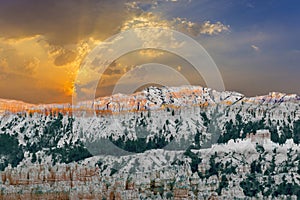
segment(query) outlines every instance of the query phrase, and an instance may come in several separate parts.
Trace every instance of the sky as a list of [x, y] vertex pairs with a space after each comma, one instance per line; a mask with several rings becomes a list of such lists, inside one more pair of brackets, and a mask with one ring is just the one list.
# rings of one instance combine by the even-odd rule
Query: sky
[[[0, 98], [20, 100], [32, 103], [54, 103], [71, 102], [74, 91], [74, 83], [82, 62], [92, 50], [107, 39], [116, 34], [133, 28], [150, 27], [159, 27], [168, 28], [182, 32], [200, 43], [215, 62], [223, 78], [225, 89], [240, 92], [248, 96], [254, 96], [266, 94], [272, 91], [300, 94], [300, 36], [300, 3], [295, 0], [143, 0], [63, 0], [59, 1], [45, 0], [0, 0]], [[156, 50], [144, 50], [128, 53], [115, 60], [105, 72], [98, 86], [96, 96], [110, 95], [115, 85], [124, 74], [146, 63], [159, 63], [170, 66], [188, 78], [191, 84], [206, 86], [203, 78], [196, 75], [188, 62], [184, 59], [170, 53]], [[137, 76], [145, 76], [147, 71], [137, 73]]]

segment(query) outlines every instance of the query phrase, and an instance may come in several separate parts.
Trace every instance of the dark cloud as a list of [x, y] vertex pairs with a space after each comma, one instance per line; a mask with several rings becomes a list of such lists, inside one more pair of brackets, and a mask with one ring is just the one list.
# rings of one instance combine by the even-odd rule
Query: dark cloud
[[107, 75], [118, 75], [123, 74], [123, 73], [121, 69], [115, 69], [109, 68], [105, 70], [104, 74]]
[[125, 20], [135, 13], [129, 13], [127, 8], [126, 10], [125, 0], [112, 0], [108, 1], [102, 0], [63, 0], [59, 1], [47, 0], [0, 0], [1, 5], [0, 10], [0, 24], [1, 30], [0, 37], [15, 38], [40, 34], [45, 36], [49, 43], [62, 45], [65, 44], [75, 43], [79, 40], [92, 36], [98, 39], [105, 39], [118, 31], [124, 20]]
[[62, 51], [61, 54], [56, 57], [54, 63], [57, 66], [62, 66], [67, 64], [70, 63], [76, 59], [77, 54], [74, 52], [70, 50], [66, 50], [66, 49]]

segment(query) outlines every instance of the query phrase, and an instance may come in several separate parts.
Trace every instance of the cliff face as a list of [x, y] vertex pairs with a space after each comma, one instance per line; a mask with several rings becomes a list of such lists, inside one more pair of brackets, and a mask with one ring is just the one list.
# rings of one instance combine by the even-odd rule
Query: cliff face
[[99, 167], [88, 167], [80, 166], [76, 165], [58, 165], [54, 166], [42, 165], [36, 165], [25, 167], [26, 166], [14, 168], [7, 167], [4, 171], [0, 172], [2, 184], [9, 185], [30, 185], [50, 183], [53, 184], [57, 182], [62, 182], [69, 183], [71, 187], [76, 182], [86, 182], [91, 181], [99, 176]]
[[[194, 150], [185, 156], [174, 157], [175, 164], [151, 171], [145, 171], [117, 173], [112, 174], [110, 169], [112, 165], [107, 162], [99, 163], [99, 159], [88, 159], [80, 163], [45, 165], [19, 166], [15, 168], [8, 167], [1, 173], [0, 192], [0, 199], [106, 199], [113, 200], [130, 199], [134, 200], [141, 199], [207, 199], [211, 198], [220, 199], [226, 199], [233, 197], [244, 199], [250, 197], [261, 199], [268, 197], [275, 199], [289, 198], [296, 199], [300, 197], [300, 186], [299, 177], [300, 163], [298, 156], [300, 146], [296, 146], [289, 140], [284, 146], [269, 142], [259, 145], [254, 142], [249, 138], [226, 144], [216, 145], [208, 149]], [[256, 192], [248, 193], [248, 185], [254, 183], [263, 186], [250, 189]], [[149, 162], [157, 155], [153, 152], [153, 157], [144, 152], [140, 157], [147, 157]], [[192, 172], [196, 157], [200, 160], [196, 172]], [[116, 163], [118, 159], [113, 157], [111, 162]], [[284, 188], [288, 189], [291, 185], [290, 190], [281, 190]], [[270, 181], [274, 184], [269, 185]]]
[[[218, 92], [210, 89], [194, 86], [186, 86], [177, 88], [149, 88], [141, 92], [130, 95], [118, 94], [97, 99], [92, 103], [99, 115], [95, 116], [71, 116], [72, 110], [82, 108], [65, 104], [32, 105], [21, 102], [0, 100], [1, 109], [6, 111], [0, 118], [0, 189], [0, 199], [22, 198], [27, 199], [137, 199], [143, 197], [159, 199], [164, 195], [169, 198], [197, 198], [217, 196], [236, 193], [242, 198], [259, 192], [246, 193], [249, 184], [256, 185], [259, 181], [266, 186], [271, 173], [275, 173], [277, 187], [270, 187], [272, 191], [260, 191], [261, 195], [285, 193], [291, 186], [299, 188], [298, 174], [293, 173], [300, 169], [299, 155], [291, 150], [299, 148], [300, 118], [300, 103], [298, 95], [287, 95], [279, 93], [271, 93], [265, 96], [250, 98], [234, 92]], [[275, 145], [279, 152], [274, 151], [269, 149]], [[91, 102], [82, 102], [83, 108]], [[289, 177], [286, 186], [283, 177]], [[280, 162], [284, 162], [284, 166], [275, 166]], [[161, 171], [157, 174], [151, 174], [152, 171]], [[230, 190], [228, 185], [235, 188]], [[287, 194], [291, 196], [297, 193]]]
[[282, 93], [272, 92], [267, 95], [254, 97], [246, 97], [242, 94], [228, 91], [220, 92], [211, 89], [198, 86], [184, 86], [180, 87], [164, 87], [160, 88], [156, 87], [150, 87], [140, 92], [128, 95], [122, 94], [115, 94], [111, 96], [101, 97], [94, 100], [80, 102], [74, 106], [69, 103], [59, 104], [40, 104], [38, 105], [30, 104], [19, 101], [0, 99], [0, 112], [12, 112], [14, 113], [19, 112], [52, 114], [55, 113], [72, 113], [72, 111], [90, 110], [93, 109], [98, 113], [115, 113], [135, 111], [156, 110], [164, 108], [166, 106], [176, 108], [180, 108], [188, 106], [201, 106], [206, 107], [210, 105], [221, 104], [231, 105], [238, 103], [249, 103], [258, 105], [263, 103], [276, 104], [284, 102], [299, 102], [300, 96], [293, 94], [289, 95]]
[[[19, 198], [32, 199], [30, 198], [47, 199], [69, 199], [70, 195], [70, 191], [74, 188], [79, 188], [84, 185], [96, 186], [101, 186], [102, 181], [100, 176], [98, 167], [85, 166], [74, 164], [68, 165], [54, 165], [56, 166], [42, 165], [24, 166], [15, 168], [7, 167], [4, 171], [0, 172], [1, 178], [2, 190], [1, 197], [6, 199]], [[85, 198], [92, 199], [97, 199], [95, 195], [87, 191], [78, 191], [78, 196], [86, 195]], [[103, 193], [97, 187], [98, 193]]]
[[20, 112], [25, 111], [29, 109], [35, 105], [31, 104], [28, 104], [21, 101], [9, 100], [4, 99], [0, 99], [0, 114], [6, 112], [6, 111], [11, 112]]

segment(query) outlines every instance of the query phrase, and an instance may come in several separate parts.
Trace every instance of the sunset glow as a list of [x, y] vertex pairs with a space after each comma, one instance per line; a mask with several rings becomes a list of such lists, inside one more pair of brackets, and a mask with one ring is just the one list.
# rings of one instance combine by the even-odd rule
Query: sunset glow
[[[194, 38], [208, 51], [220, 69], [227, 89], [240, 91], [250, 96], [262, 94], [274, 90], [290, 93], [299, 93], [299, 66], [299, 48], [294, 40], [298, 40], [299, 26], [290, 26], [296, 18], [291, 10], [290, 23], [286, 22], [279, 17], [284, 15], [286, 11], [280, 10], [280, 5], [284, 8], [289, 6], [273, 2], [266, 2], [271, 8], [277, 11], [278, 18], [274, 16], [265, 23], [246, 18], [238, 20], [240, 13], [232, 11], [239, 9], [244, 10], [245, 15], [257, 12], [256, 18], [260, 18], [264, 12], [262, 3], [231, 4], [226, 7], [224, 2], [215, 5], [214, 9], [208, 7], [205, 2], [197, 1], [177, 0], [179, 1], [118, 1], [114, 3], [104, 2], [95, 3], [83, 1], [72, 6], [72, 10], [66, 10], [64, 6], [71, 6], [71, 2], [58, 3], [54, 6], [48, 1], [40, 5], [33, 3], [12, 3], [5, 0], [0, 10], [1, 25], [0, 42], [0, 90], [2, 98], [21, 100], [34, 103], [70, 102], [77, 73], [86, 55], [99, 44], [115, 34], [134, 28], [151, 27], [157, 27], [174, 29]], [[179, 64], [181, 69], [186, 69], [188, 64], [181, 60], [174, 64], [174, 57], [166, 52], [154, 50], [143, 50], [136, 53], [126, 55], [112, 63], [105, 75], [97, 95], [109, 95], [114, 83], [125, 73], [131, 69], [143, 63], [158, 61], [176, 68]], [[180, 12], [183, 10], [195, 10], [195, 12]], [[266, 77], [263, 72], [270, 71], [270, 75]], [[201, 81], [194, 81], [194, 84], [202, 85]], [[218, 8], [224, 8], [223, 12]], [[193, 74], [190, 70], [187, 74]], [[286, 79], [290, 81], [281, 81]]]

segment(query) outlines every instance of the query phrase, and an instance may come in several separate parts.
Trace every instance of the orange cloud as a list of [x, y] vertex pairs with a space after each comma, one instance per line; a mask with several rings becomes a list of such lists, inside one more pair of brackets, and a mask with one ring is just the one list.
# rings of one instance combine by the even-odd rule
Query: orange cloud
[[[226, 29], [220, 24], [214, 25], [210, 23], [205, 25], [203, 29], [199, 29], [200, 25], [186, 20], [173, 19], [168, 20], [158, 14], [141, 9], [145, 3], [148, 7], [155, 8], [161, 2], [152, 0], [134, 2], [123, 0], [101, 1], [97, 2], [89, 1], [79, 1], [77, 5], [71, 2], [63, 1], [53, 4], [53, 2], [48, 0], [43, 1], [43, 4], [38, 4], [32, 0], [24, 2], [12, 2], [0, 7], [0, 24], [1, 28], [0, 39], [0, 84], [2, 85], [0, 93], [7, 97], [15, 98], [19, 95], [23, 98], [22, 88], [26, 88], [31, 91], [31, 96], [26, 96], [30, 102], [51, 102], [58, 99], [69, 100], [74, 91], [74, 82], [80, 66], [85, 57], [97, 44], [116, 33], [133, 28], [150, 27], [159, 27], [176, 29], [181, 31], [187, 30], [190, 35], [195, 28], [198, 32], [218, 33]], [[110, 87], [112, 83], [118, 79], [122, 73], [125, 73], [133, 67], [142, 62], [147, 62], [156, 59], [164, 60], [169, 58], [165, 52], [153, 50], [145, 50], [137, 52], [134, 56], [127, 59], [121, 59], [117, 62], [117, 66], [107, 71], [104, 77], [105, 87]], [[48, 92], [54, 97], [42, 95], [40, 95]], [[205, 28], [214, 30], [204, 32]], [[66, 7], [72, 7], [72, 9], [66, 9]], [[167, 0], [163, 2], [172, 2]], [[36, 11], [31, 13], [32, 10]]]

